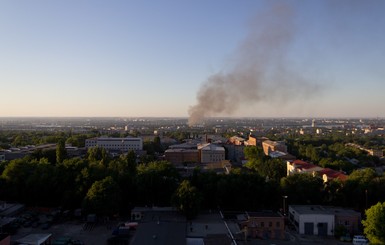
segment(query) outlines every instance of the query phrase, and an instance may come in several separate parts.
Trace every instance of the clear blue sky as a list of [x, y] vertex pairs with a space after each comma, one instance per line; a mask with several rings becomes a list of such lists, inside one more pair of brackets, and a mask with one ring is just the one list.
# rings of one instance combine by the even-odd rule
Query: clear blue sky
[[286, 1], [182, 0], [144, 1], [116, 0], [111, 1], [81, 0], [52, 1], [48, 0], [25, 1], [17, 0], [2, 0], [0, 6], [0, 116], [120, 116], [124, 117], [149, 116], [188, 116], [189, 107], [196, 104], [197, 91], [211, 75], [227, 71], [233, 66], [240, 46], [255, 26], [251, 23], [258, 21], [263, 23], [266, 14], [279, 21], [282, 17], [267, 10], [273, 5], [283, 3], [293, 12], [292, 29], [293, 37], [284, 53], [285, 66], [309, 83], [317, 86], [318, 90], [309, 96], [300, 89], [290, 88], [289, 96], [285, 96], [282, 92], [273, 96], [280, 97], [251, 103], [243, 103], [230, 115], [259, 117], [270, 116], [282, 117], [293, 116], [320, 117], [385, 117], [385, 1], [379, 0], [357, 1], [351, 0], [331, 1]]

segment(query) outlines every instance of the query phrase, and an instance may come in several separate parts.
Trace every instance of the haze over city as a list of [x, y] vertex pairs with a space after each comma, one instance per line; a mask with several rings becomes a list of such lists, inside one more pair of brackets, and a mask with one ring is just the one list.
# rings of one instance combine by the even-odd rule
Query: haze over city
[[71, 1], [1, 1], [0, 6], [0, 30], [2, 34], [0, 49], [1, 110], [0, 117], [45, 116], [75, 117], [79, 116], [126, 117], [144, 116], [155, 117], [193, 117], [230, 116], [261, 117], [385, 117], [384, 77], [385, 51], [385, 1], [379, 1], [197, 1]]

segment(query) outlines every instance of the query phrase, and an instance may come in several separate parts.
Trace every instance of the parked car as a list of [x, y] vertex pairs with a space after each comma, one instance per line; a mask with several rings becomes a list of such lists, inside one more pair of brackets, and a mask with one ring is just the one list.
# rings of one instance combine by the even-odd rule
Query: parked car
[[365, 245], [369, 244], [369, 241], [365, 236], [361, 235], [355, 235], [353, 238], [353, 245]]
[[340, 241], [345, 242], [352, 242], [352, 236], [351, 238], [350, 234], [345, 234], [347, 235], [344, 235], [340, 237]]

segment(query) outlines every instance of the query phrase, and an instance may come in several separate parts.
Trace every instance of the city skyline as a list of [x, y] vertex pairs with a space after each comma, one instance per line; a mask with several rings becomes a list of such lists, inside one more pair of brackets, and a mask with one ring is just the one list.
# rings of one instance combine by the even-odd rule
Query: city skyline
[[[222, 77], [217, 83], [226, 85], [215, 101], [222, 105], [230, 95], [236, 97], [227, 104], [236, 106], [219, 110], [214, 109], [204, 116], [279, 117], [385, 117], [385, 112], [382, 108], [385, 99], [383, 95], [385, 71], [382, 67], [385, 62], [385, 15], [385, 1], [285, 1], [245, 1], [241, 3], [232, 1], [164, 1], [160, 2], [140, 1], [81, 1], [53, 2], [49, 1], [27, 2], [6, 1], [0, 2], [0, 28], [2, 35], [0, 50], [1, 109], [0, 117], [188, 117], [190, 108], [199, 104], [197, 98], [214, 77]], [[234, 78], [242, 70], [249, 65], [249, 61], [256, 62], [250, 69], [262, 76], [257, 79], [253, 76], [249, 84], [244, 84], [244, 75]], [[252, 43], [252, 52], [245, 52], [244, 46]], [[279, 42], [270, 38], [285, 34]]]

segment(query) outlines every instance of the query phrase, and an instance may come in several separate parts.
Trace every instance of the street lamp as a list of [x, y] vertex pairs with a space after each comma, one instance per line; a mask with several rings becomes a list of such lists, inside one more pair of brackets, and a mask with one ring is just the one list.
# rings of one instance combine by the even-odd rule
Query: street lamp
[[368, 191], [366, 188], [365, 193], [365, 209], [369, 208], [368, 207]]
[[287, 196], [282, 196], [283, 200], [283, 215], [286, 216], [286, 199], [289, 197]]

